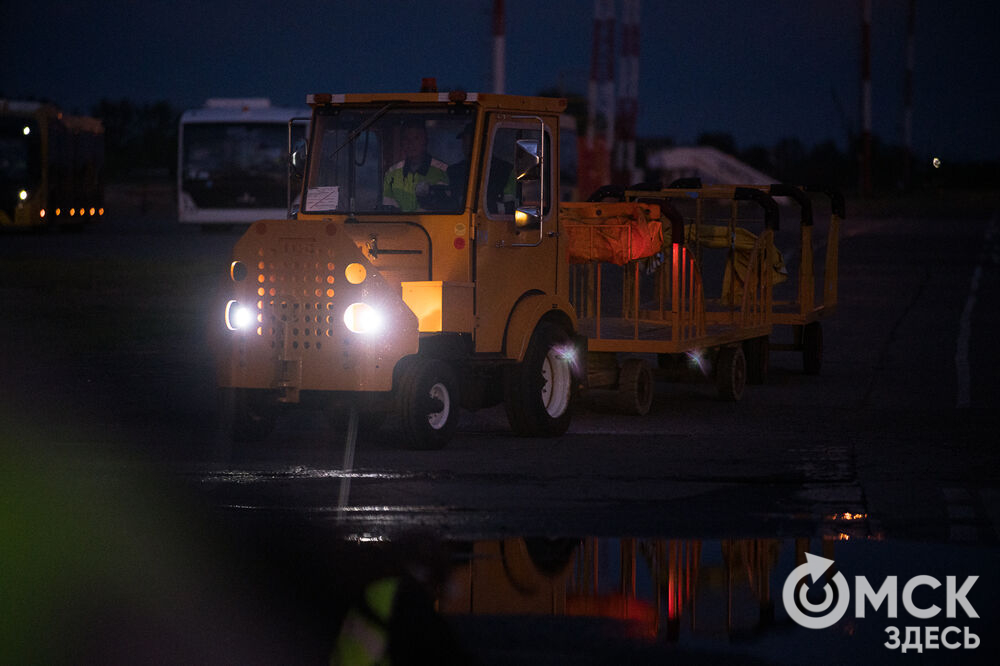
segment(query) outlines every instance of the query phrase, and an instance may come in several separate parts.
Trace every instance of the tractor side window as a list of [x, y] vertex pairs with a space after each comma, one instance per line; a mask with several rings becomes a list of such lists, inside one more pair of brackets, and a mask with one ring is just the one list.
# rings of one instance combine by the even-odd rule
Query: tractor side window
[[[484, 204], [488, 215], [492, 217], [515, 216], [515, 204], [539, 207], [539, 191], [541, 183], [538, 173], [520, 179], [517, 168], [517, 141], [539, 141], [540, 133], [537, 122], [526, 126], [498, 126], [493, 135], [487, 174]], [[545, 198], [544, 207], [547, 213], [552, 198], [550, 170], [547, 165], [552, 163], [552, 154], [550, 150], [550, 136], [546, 132], [544, 145], [545, 155]]]

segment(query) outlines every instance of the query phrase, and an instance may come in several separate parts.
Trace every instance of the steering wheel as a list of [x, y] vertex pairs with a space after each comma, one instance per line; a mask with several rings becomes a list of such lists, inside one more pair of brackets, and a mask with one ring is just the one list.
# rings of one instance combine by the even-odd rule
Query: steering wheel
[[439, 210], [451, 208], [454, 203], [452, 199], [450, 186], [442, 184], [431, 184], [426, 193], [417, 196], [418, 202], [423, 209], [430, 210]]

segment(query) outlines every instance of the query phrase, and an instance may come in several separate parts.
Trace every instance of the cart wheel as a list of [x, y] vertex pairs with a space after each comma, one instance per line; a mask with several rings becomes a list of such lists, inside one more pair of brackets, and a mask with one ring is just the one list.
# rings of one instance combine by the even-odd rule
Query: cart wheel
[[240, 388], [222, 387], [219, 393], [220, 405], [221, 437], [230, 442], [258, 442], [264, 440], [274, 429], [277, 419], [277, 405], [270, 403], [270, 391]]
[[746, 382], [747, 372], [746, 360], [741, 346], [723, 347], [717, 355], [716, 364], [716, 380], [720, 397], [727, 400], [737, 401], [742, 398]]
[[450, 439], [457, 425], [458, 419], [457, 381], [450, 367], [441, 360], [416, 357], [402, 361], [398, 374], [395, 402], [397, 427], [404, 442], [410, 449], [442, 449]]
[[617, 407], [626, 414], [645, 415], [649, 412], [653, 400], [654, 386], [652, 372], [648, 364], [642, 359], [631, 358], [624, 360], [619, 375], [617, 398]]
[[514, 433], [520, 436], [559, 436], [567, 430], [570, 422], [573, 393], [573, 375], [567, 352], [572, 347], [569, 335], [560, 326], [547, 322], [541, 322], [533, 333], [523, 361], [507, 369], [504, 380], [504, 403], [509, 422]]
[[744, 341], [743, 345], [747, 368], [747, 383], [754, 385], [766, 384], [769, 367], [769, 340], [768, 336], [762, 336], [760, 337], [751, 339]]
[[820, 322], [812, 322], [803, 326], [802, 333], [803, 369], [805, 373], [809, 375], [819, 375], [822, 365], [823, 345], [823, 339], [822, 330]]

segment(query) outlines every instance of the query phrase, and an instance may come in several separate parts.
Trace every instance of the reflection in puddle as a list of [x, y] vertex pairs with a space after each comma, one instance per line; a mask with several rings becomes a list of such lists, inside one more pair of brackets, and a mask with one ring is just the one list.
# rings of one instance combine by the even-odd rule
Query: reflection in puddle
[[826, 517], [826, 535], [821, 539], [797, 538], [793, 539], [759, 538], [710, 540], [649, 538], [589, 538], [573, 539], [515, 538], [476, 541], [459, 559], [437, 601], [438, 609], [445, 614], [524, 614], [603, 618], [623, 621], [630, 636], [676, 642], [684, 636], [732, 636], [759, 632], [775, 623], [775, 596], [788, 572], [806, 561], [805, 553], [812, 552], [833, 560], [837, 543], [859, 538], [880, 540], [867, 535], [867, 513], [838, 513]]
[[[811, 540], [731, 539], [716, 541], [658, 539], [508, 539], [474, 542], [469, 553], [454, 569], [438, 601], [438, 609], [445, 614], [512, 615], [551, 615], [610, 619], [622, 622], [622, 630], [632, 638], [676, 642], [684, 636], [718, 637], [757, 632], [775, 622], [774, 595], [782, 582], [773, 580], [780, 561], [787, 557], [787, 570], [804, 561]], [[833, 557], [834, 540], [821, 541], [824, 556]]]
[[[602, 651], [594, 664], [625, 649], [631, 662], [635, 650], [642, 650], [643, 663], [658, 663], [666, 655], [683, 655], [696, 663], [711, 656], [740, 654], [777, 663], [829, 662], [846, 663], [899, 657], [885, 646], [887, 627], [964, 627], [990, 634], [980, 618], [997, 617], [997, 583], [983, 574], [994, 569], [994, 549], [892, 542], [876, 538], [851, 538], [848, 528], [820, 537], [689, 539], [655, 538], [587, 538], [573, 539], [507, 538], [475, 541], [462, 547], [436, 600], [436, 609], [451, 620], [465, 637], [491, 655], [501, 655], [500, 663], [523, 663], [512, 657], [526, 650], [533, 656]], [[970, 586], [969, 602], [980, 615], [950, 619], [943, 616], [924, 620], [870, 608], [867, 617], [855, 615], [853, 596], [847, 613], [823, 630], [801, 628], [785, 611], [782, 589], [793, 570], [807, 562], [806, 553], [834, 561], [808, 593], [811, 599], [821, 585], [842, 573], [850, 582], [863, 575], [877, 587], [891, 575], [903, 581], [919, 575], [954, 576], [959, 582], [977, 576], [978, 586]], [[920, 598], [917, 606], [929, 608], [944, 601], [944, 587]], [[867, 520], [865, 514], [840, 514], [828, 517], [846, 524]], [[546, 638], [562, 633], [562, 642]], [[532, 634], [534, 643], [520, 637]]]

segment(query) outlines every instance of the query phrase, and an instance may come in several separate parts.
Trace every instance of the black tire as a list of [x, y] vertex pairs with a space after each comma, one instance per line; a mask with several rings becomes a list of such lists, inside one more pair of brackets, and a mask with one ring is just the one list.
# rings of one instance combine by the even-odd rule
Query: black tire
[[747, 372], [746, 360], [742, 350], [742, 346], [722, 347], [717, 356], [715, 370], [719, 396], [725, 400], [738, 401], [742, 398], [746, 384]]
[[570, 337], [563, 328], [548, 322], [541, 322], [533, 333], [523, 361], [508, 368], [504, 380], [504, 403], [509, 423], [514, 433], [520, 436], [557, 436], [565, 433], [569, 426], [574, 395], [573, 387], [574, 381], [571, 361], [565, 356], [571, 345]]
[[271, 391], [225, 387], [220, 389], [220, 420], [221, 436], [231, 442], [259, 442], [267, 438], [274, 429], [278, 414], [277, 405], [272, 403], [273, 396]]
[[435, 359], [414, 357], [401, 361], [395, 398], [396, 425], [403, 441], [408, 448], [426, 450], [443, 448], [452, 437], [458, 422], [459, 414], [458, 385], [454, 373], [445, 362]]
[[820, 322], [812, 322], [803, 327], [802, 334], [803, 372], [808, 375], [816, 375], [820, 374], [822, 365], [823, 349], [823, 339], [822, 328]]
[[762, 336], [744, 341], [743, 346], [747, 369], [747, 383], [753, 385], [761, 385], [767, 382], [769, 367], [769, 336]]
[[648, 364], [642, 359], [631, 358], [624, 360], [619, 375], [617, 398], [618, 409], [624, 413], [642, 416], [647, 415], [651, 407], [654, 395], [654, 382], [652, 372]]

